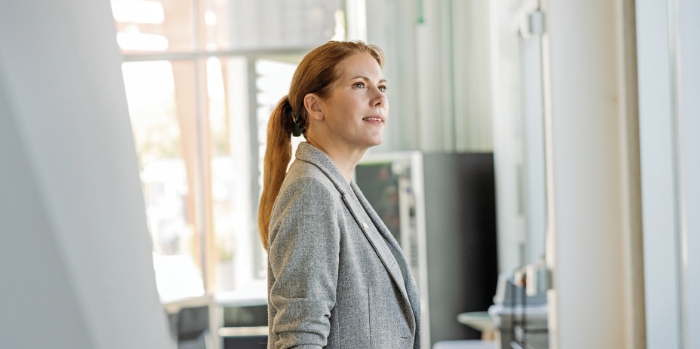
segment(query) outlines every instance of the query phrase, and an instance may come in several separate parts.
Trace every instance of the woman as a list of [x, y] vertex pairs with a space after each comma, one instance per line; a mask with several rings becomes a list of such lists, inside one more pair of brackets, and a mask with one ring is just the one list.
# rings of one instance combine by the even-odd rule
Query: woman
[[[389, 108], [386, 92], [386, 82], [382, 75], [383, 54], [379, 48], [359, 42], [328, 42], [306, 55], [295, 72], [288, 95], [280, 101], [269, 120], [267, 146], [264, 162], [264, 185], [259, 212], [259, 228], [264, 246], [268, 251], [268, 296], [269, 348], [420, 348], [420, 307], [416, 284], [398, 244], [351, 179], [352, 172], [367, 149], [381, 143]], [[291, 135], [305, 135], [307, 142], [299, 145], [294, 162], [286, 173], [291, 156]]]

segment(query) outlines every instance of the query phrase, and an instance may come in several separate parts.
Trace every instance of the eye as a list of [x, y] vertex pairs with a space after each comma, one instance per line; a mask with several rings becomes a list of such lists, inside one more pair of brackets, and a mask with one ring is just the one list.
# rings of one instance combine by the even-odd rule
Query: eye
[[358, 82], [354, 84], [353, 83], [353, 87], [364, 88], [364, 85], [366, 85], [362, 82]]
[[386, 92], [387, 88], [386, 86], [379, 86], [379, 90], [383, 92]]

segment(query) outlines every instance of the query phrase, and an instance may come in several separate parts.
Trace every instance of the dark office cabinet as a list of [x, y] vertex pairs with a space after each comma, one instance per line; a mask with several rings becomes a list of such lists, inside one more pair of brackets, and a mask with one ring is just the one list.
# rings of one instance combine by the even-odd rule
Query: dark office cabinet
[[459, 313], [475, 311], [486, 311], [492, 303], [498, 278], [496, 229], [495, 192], [493, 157], [492, 153], [437, 153], [404, 152], [392, 154], [367, 156], [356, 168], [355, 181], [401, 246], [408, 260], [420, 290], [423, 330], [423, 348], [431, 348], [433, 343], [443, 340], [478, 339], [480, 333], [457, 322], [456, 318]]

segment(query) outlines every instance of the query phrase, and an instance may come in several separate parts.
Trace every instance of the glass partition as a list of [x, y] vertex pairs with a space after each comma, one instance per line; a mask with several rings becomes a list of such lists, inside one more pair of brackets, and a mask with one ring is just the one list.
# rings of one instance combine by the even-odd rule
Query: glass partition
[[[112, 4], [118, 44], [124, 56], [123, 70], [125, 86], [139, 160], [149, 228], [153, 242], [154, 264], [160, 297], [164, 301], [210, 294], [226, 299], [249, 298], [266, 298], [266, 258], [257, 229], [257, 212], [262, 183], [263, 162], [266, 140], [267, 121], [275, 105], [287, 93], [295, 67], [310, 49], [332, 39], [344, 39], [344, 17], [340, 0], [270, 0], [258, 1], [236, 0], [114, 0]], [[293, 139], [294, 151], [303, 137]]]

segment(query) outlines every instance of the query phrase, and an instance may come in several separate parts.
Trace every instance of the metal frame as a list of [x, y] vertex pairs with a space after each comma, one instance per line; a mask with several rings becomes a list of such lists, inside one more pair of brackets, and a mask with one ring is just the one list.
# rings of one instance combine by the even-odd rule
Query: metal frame
[[669, 71], [671, 102], [671, 130], [672, 134], [673, 168], [674, 184], [673, 182], [674, 210], [675, 217], [674, 224], [676, 262], [678, 313], [678, 336], [681, 348], [689, 348], [688, 307], [689, 300], [688, 289], [688, 242], [685, 214], [685, 208], [683, 168], [683, 142], [682, 133], [683, 121], [680, 103], [679, 84], [680, 80], [679, 61], [679, 40], [678, 5], [677, 0], [667, 0], [668, 14]]
[[304, 54], [316, 47], [306, 46], [290, 46], [288, 47], [262, 48], [242, 48], [219, 51], [207, 51], [195, 50], [191, 52], [176, 52], [154, 53], [124, 54], [124, 62], [149, 61], [154, 61], [165, 60], [172, 61], [195, 60], [212, 57], [223, 57], [236, 56], [255, 57], [281, 55], [285, 55]]

